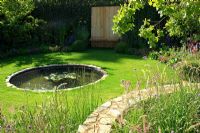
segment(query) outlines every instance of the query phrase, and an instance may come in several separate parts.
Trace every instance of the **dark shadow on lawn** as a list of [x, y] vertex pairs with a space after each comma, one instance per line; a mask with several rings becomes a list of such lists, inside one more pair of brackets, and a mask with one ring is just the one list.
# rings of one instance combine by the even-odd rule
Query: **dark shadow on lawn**
[[141, 60], [142, 58], [138, 56], [131, 55], [121, 54], [116, 53], [114, 50], [106, 49], [90, 49], [92, 50], [88, 50], [88, 51], [83, 53], [81, 57], [80, 55], [80, 58], [76, 59], [76, 61], [89, 60], [99, 61], [104, 62], [118, 62], [119, 60], [124, 58], [125, 59], [136, 59]]
[[[66, 64], [71, 61], [69, 60], [71, 59], [65, 60], [62, 58], [58, 56], [63, 54], [59, 53], [56, 53], [52, 56], [48, 54], [43, 54], [35, 55], [28, 57], [22, 58], [18, 58], [18, 60], [16, 62], [16, 66], [21, 66], [26, 65], [33, 64], [33, 66], [40, 66], [54, 64]], [[68, 55], [67, 53], [66, 57]]]
[[82, 54], [77, 57], [79, 58], [74, 57], [73, 54], [81, 54], [79, 53], [63, 53], [41, 54], [37, 54], [27, 55], [9, 58], [7, 59], [1, 60], [0, 65], [0, 67], [13, 63], [20, 67], [20, 66], [33, 64], [33, 66], [39, 66], [53, 64], [66, 64], [70, 62], [74, 62], [79, 63], [77, 62], [91, 60], [105, 62], [117, 62], [121, 59], [123, 58], [130, 59], [143, 59], [140, 57], [135, 56], [131, 55], [116, 54], [113, 50], [89, 50], [85, 52], [80, 53]]
[[[2, 60], [0, 63], [0, 67], [2, 67], [12, 63], [16, 63], [14, 64], [19, 67], [24, 65], [28, 65], [32, 64], [34, 66], [39, 66], [51, 64], [66, 64], [67, 62], [61, 58], [59, 58], [59, 55], [62, 55], [62, 53], [53, 53], [53, 55], [50, 54], [52, 53], [46, 54], [48, 53], [43, 53], [41, 54], [37, 54], [27, 55], [15, 57], [11, 57], [7, 59]], [[70, 55], [70, 53], [65, 53], [66, 56]]]

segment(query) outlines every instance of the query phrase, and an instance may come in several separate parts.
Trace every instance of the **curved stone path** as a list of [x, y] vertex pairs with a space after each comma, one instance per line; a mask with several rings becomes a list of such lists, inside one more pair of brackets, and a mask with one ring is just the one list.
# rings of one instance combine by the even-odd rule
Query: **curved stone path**
[[[163, 93], [165, 94], [174, 92], [174, 91], [178, 89], [180, 85], [176, 84], [177, 85], [166, 85], [161, 87], [157, 87], [149, 89], [139, 90], [135, 90], [123, 95], [109, 101], [105, 103], [96, 109], [86, 120], [83, 124], [84, 125], [80, 125], [78, 129], [78, 133], [110, 133], [112, 129], [112, 124], [117, 121], [119, 122], [123, 120], [123, 116], [128, 110], [128, 109], [132, 107], [137, 103], [142, 100], [148, 99], [148, 98], [157, 96]], [[190, 84], [184, 84], [184, 86], [188, 86]], [[200, 83], [196, 86], [200, 87]]]

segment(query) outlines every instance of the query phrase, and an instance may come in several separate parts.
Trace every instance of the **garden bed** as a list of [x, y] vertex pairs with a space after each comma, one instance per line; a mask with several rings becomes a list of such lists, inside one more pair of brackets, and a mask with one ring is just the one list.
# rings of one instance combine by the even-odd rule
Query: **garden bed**
[[[47, 126], [47, 130], [58, 130], [59, 127], [64, 127], [66, 130], [66, 132], [71, 132], [76, 131], [79, 125], [84, 122], [87, 117], [93, 110], [104, 102], [110, 99], [121, 95], [124, 91], [122, 87], [120, 87], [120, 83], [122, 79], [131, 80], [133, 85], [137, 83], [137, 79], [142, 79], [141, 84], [144, 87], [146, 81], [143, 77], [143, 71], [140, 69], [147, 70], [152, 70], [151, 74], [158, 72], [162, 73], [165, 69], [168, 77], [165, 82], [169, 82], [175, 75], [174, 71], [170, 68], [165, 65], [153, 60], [145, 59], [136, 56], [128, 55], [117, 54], [111, 50], [90, 50], [84, 53], [61, 53], [39, 54], [34, 55], [22, 56], [1, 60], [0, 67], [1, 65], [0, 78], [0, 98], [1, 112], [6, 115], [10, 117], [12, 121], [16, 121], [16, 125], [18, 122], [18, 129], [24, 131], [29, 124], [31, 120], [32, 127], [37, 131], [41, 131], [45, 128], [42, 126]], [[109, 76], [103, 81], [91, 86], [85, 87], [81, 89], [65, 92], [59, 92], [59, 104], [63, 105], [57, 108], [57, 105], [53, 106], [55, 101], [54, 93], [37, 93], [24, 91], [20, 91], [9, 87], [8, 88], [5, 81], [7, 77], [13, 73], [23, 69], [33, 67], [46, 65], [53, 64], [67, 64], [65, 63], [87, 64], [99, 66], [107, 72]], [[37, 115], [33, 112], [40, 112], [38, 118], [29, 116], [30, 112], [26, 110], [34, 111], [30, 114]], [[24, 111], [23, 115], [18, 115], [18, 117], [11, 117], [17, 113], [19, 113]], [[46, 118], [50, 118], [51, 115], [51, 122], [47, 122]], [[4, 123], [3, 127], [4, 126], [10, 123]], [[21, 116], [26, 116], [22, 120]], [[39, 122], [43, 122], [43, 124], [38, 124]], [[46, 114], [42, 113], [46, 110]], [[59, 113], [59, 121], [57, 118]], [[43, 103], [42, 108], [40, 105]], [[50, 101], [54, 101], [53, 103]]]

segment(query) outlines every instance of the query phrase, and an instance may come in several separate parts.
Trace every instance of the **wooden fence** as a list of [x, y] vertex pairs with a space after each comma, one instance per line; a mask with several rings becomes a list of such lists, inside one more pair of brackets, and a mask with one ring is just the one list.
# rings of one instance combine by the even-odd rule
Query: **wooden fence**
[[120, 7], [118, 6], [109, 6], [105, 7], [92, 7], [91, 25], [91, 43], [92, 47], [114, 47], [119, 39], [119, 36], [113, 34], [112, 28], [113, 24], [113, 16], [116, 15], [117, 12]]

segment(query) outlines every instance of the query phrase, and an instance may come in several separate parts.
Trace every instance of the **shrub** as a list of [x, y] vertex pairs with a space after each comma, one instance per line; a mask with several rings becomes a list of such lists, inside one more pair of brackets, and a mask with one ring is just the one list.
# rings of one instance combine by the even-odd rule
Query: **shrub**
[[75, 41], [69, 46], [68, 50], [71, 51], [83, 51], [87, 49], [88, 47], [88, 39], [90, 35], [90, 34], [86, 26], [78, 26], [78, 27], [75, 31], [75, 35], [76, 41]]
[[88, 47], [88, 42], [84, 40], [77, 40], [69, 47], [69, 51], [83, 51], [87, 49]]
[[52, 42], [60, 45], [64, 45], [64, 42], [66, 38], [65, 38], [67, 34], [69, 31], [69, 27], [67, 25], [60, 23], [62, 24], [59, 23], [55, 23], [57, 24], [53, 24], [51, 28], [52, 28], [51, 37], [54, 42]]
[[117, 53], [128, 53], [129, 47], [127, 43], [123, 42], [120, 42], [116, 45], [115, 50]]
[[154, 60], [158, 60], [163, 63], [165, 63], [171, 66], [172, 66], [177, 63], [181, 61], [183, 57], [184, 55], [184, 57], [187, 56], [188, 53], [185, 50], [185, 48], [182, 48], [178, 50], [173, 49], [175, 48], [170, 48], [168, 49], [160, 49], [160, 51], [156, 51], [150, 52], [151, 53], [147, 56], [151, 59]]
[[155, 51], [151, 52], [150, 52], [148, 56], [149, 58], [153, 60], [157, 60], [159, 57], [159, 52]]
[[183, 80], [185, 80], [193, 82], [200, 82], [200, 63], [198, 62], [192, 61], [194, 62], [185, 63], [178, 68], [180, 76]]
[[158, 52], [154, 52], [150, 53], [149, 57], [152, 59], [158, 59], [160, 62], [165, 63], [171, 66], [177, 70], [178, 70], [179, 75], [181, 79], [194, 82], [199, 82], [200, 80], [200, 52], [193, 54], [183, 47], [183, 48], [177, 50], [173, 49], [170, 49], [166, 51], [164, 50], [162, 50]]
[[27, 1], [21, 0], [2, 0], [4, 1], [0, 1], [0, 11], [1, 9], [0, 18], [0, 41], [0, 45], [5, 45], [1, 47], [3, 52], [11, 48], [20, 48], [24, 46], [27, 46], [27, 44], [36, 43], [39, 38], [37, 34], [37, 32], [40, 28], [38, 27], [43, 24], [44, 24], [44, 21], [34, 18], [31, 14], [35, 7], [34, 4], [35, 3], [31, 0], [25, 0]]
[[77, 30], [75, 31], [75, 35], [77, 40], [84, 40], [84, 41], [88, 40], [88, 39], [90, 35], [90, 34], [86, 26], [78, 26]]

